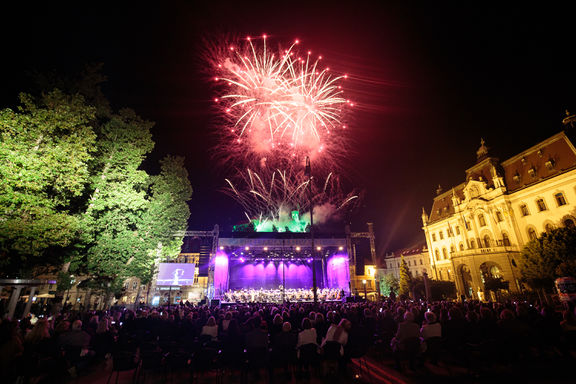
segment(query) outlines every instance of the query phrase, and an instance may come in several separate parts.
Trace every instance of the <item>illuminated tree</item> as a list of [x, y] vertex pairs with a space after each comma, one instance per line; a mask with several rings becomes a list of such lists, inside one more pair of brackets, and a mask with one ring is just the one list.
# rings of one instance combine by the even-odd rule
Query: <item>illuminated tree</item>
[[21, 105], [17, 111], [6, 109], [0, 111], [0, 196], [0, 266], [4, 272], [20, 275], [34, 265], [61, 262], [60, 253], [53, 250], [72, 246], [80, 235], [80, 223], [76, 214], [89, 177], [88, 162], [92, 160], [92, 151], [96, 138], [91, 124], [94, 118], [95, 110], [85, 104], [82, 97], [65, 95], [57, 90], [35, 99], [26, 93], [20, 96]]
[[558, 228], [544, 233], [539, 237], [529, 242], [522, 251], [522, 255], [519, 260], [520, 269], [524, 279], [531, 287], [540, 290], [552, 287], [554, 280], [558, 277], [576, 275], [576, 228], [567, 227], [565, 228]]
[[399, 296], [409, 297], [411, 289], [412, 277], [408, 266], [402, 255], [401, 259], [400, 268], [399, 291]]

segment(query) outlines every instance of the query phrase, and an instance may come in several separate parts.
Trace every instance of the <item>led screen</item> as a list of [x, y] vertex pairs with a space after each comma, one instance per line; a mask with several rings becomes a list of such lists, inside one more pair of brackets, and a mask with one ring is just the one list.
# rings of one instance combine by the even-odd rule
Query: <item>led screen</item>
[[193, 285], [194, 281], [195, 264], [191, 263], [160, 263], [157, 281], [157, 286], [172, 286]]

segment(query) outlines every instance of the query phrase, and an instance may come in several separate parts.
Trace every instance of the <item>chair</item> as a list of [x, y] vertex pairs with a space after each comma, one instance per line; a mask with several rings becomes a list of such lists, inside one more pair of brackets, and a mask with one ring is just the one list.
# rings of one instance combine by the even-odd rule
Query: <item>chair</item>
[[[337, 369], [342, 363], [343, 357], [341, 354], [342, 345], [335, 341], [327, 341], [324, 345], [322, 349], [323, 353], [322, 356], [324, 361], [324, 365], [325, 365], [329, 373], [335, 374]], [[336, 367], [336, 369], [333, 368]]]
[[358, 344], [350, 348], [347, 352], [349, 359], [358, 359], [358, 365], [360, 369], [360, 374], [370, 378], [370, 381], [372, 381], [372, 377], [370, 374], [371, 370], [368, 367], [366, 359], [366, 355], [371, 345], [367, 344]]
[[132, 381], [135, 383], [138, 376], [140, 366], [141, 362], [138, 351], [135, 352], [131, 350], [126, 351], [124, 350], [113, 352], [112, 359], [113, 367], [109, 377], [108, 376], [107, 384], [109, 383], [115, 371], [116, 373], [116, 383], [118, 383], [119, 373], [122, 372], [134, 370]]
[[299, 348], [299, 367], [300, 373], [313, 367], [317, 369], [319, 365], [320, 360], [320, 356], [318, 353], [318, 345], [311, 343], [303, 345]]
[[396, 363], [396, 367], [398, 370], [402, 370], [402, 361], [408, 360], [410, 369], [415, 370], [415, 365], [416, 359], [420, 351], [420, 337], [412, 337], [406, 339], [399, 343], [394, 353]]

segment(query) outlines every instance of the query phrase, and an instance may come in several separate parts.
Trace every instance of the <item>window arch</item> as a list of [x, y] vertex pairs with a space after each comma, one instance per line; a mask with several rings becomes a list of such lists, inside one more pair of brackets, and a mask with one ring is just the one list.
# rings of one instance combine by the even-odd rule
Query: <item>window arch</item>
[[570, 217], [566, 218], [563, 221], [564, 226], [568, 228], [573, 228], [575, 225], [574, 219]]
[[521, 216], [526, 216], [530, 215], [528, 208], [526, 204], [521, 204], [519, 208], [520, 208], [520, 212]]
[[502, 222], [504, 220], [503, 217], [502, 212], [499, 210], [497, 210], [496, 213], [496, 219], [498, 222]]
[[435, 257], [436, 261], [439, 261], [440, 259], [440, 254], [438, 249], [436, 249], [435, 252]]
[[454, 253], [455, 252], [455, 248], [452, 244], [450, 247], [450, 253]]
[[485, 235], [483, 239], [484, 245], [485, 248], [489, 248], [491, 245], [491, 239], [489, 235]]
[[538, 238], [537, 234], [534, 228], [533, 227], [529, 227], [527, 231], [529, 240], [534, 240]]
[[566, 205], [567, 203], [566, 201], [563, 193], [559, 192], [554, 195], [558, 208], [560, 206]]
[[507, 233], [503, 232], [502, 235], [502, 239], [504, 247], [505, 246], [509, 246], [511, 245], [509, 237]]
[[547, 210], [547, 208], [543, 198], [540, 198], [536, 200], [536, 204], [539, 211], [540, 212]]
[[447, 252], [446, 248], [444, 248], [442, 249], [443, 259], [447, 259], [448, 255], [447, 257]]
[[474, 239], [471, 239], [470, 242], [470, 248], [472, 249], [476, 248], [476, 244]]
[[483, 214], [479, 214], [478, 216], [478, 220], [480, 227], [482, 227], [486, 226], [486, 222]]
[[550, 232], [555, 228], [553, 224], [549, 222], [545, 224], [544, 228], [545, 232], [549, 233]]
[[464, 244], [462, 243], [460, 243], [459, 246], [460, 251], [464, 251]]

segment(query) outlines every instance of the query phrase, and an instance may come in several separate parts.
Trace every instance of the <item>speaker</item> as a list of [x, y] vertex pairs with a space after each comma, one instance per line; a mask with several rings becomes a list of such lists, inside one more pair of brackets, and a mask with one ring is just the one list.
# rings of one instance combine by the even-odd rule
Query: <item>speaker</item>
[[220, 300], [218, 299], [214, 299], [212, 300], [211, 301], [211, 306], [219, 306], [220, 304]]

